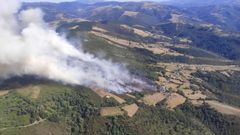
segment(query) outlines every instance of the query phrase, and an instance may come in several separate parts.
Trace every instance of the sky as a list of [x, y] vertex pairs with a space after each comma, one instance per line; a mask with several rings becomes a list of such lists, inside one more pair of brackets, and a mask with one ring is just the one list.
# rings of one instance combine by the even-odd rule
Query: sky
[[[76, 1], [74, 0], [23, 0], [21, 1], [28, 2], [40, 2], [38, 1], [45, 2], [55, 2], [56, 3], [63, 2]], [[145, 1], [143, 0], [108, 0], [111, 1]], [[152, 0], [155, 1], [168, 1], [166, 0]], [[151, 1], [149, 0], [144, 0], [147, 1]]]
[[56, 2], [57, 3], [62, 2], [73, 1], [75, 0], [23, 0], [21, 1], [28, 2], [41, 2], [39, 1], [44, 2]]

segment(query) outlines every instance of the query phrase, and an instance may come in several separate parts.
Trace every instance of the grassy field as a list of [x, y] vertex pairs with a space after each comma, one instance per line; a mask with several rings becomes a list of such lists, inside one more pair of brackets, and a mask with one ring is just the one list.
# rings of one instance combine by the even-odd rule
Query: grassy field
[[[156, 104], [156, 106], [149, 106], [136, 101], [140, 98], [144, 98], [138, 93], [132, 93], [137, 98], [127, 101], [129, 105], [134, 101], [139, 108], [135, 115], [130, 118], [127, 114], [121, 112], [121, 116], [110, 116], [106, 117], [100, 116], [100, 107], [106, 105], [106, 101], [91, 90], [83, 87], [73, 87], [54, 84], [39, 84], [41, 91], [39, 98], [36, 100], [28, 100], [29, 98], [22, 95], [16, 91], [12, 91], [7, 95], [0, 97], [0, 107], [1, 129], [6, 128], [6, 129], [0, 131], [0, 135], [33, 135], [31, 134], [40, 135], [51, 134], [56, 135], [73, 134], [96, 135], [106, 135], [104, 134], [114, 135], [118, 134], [123, 135], [127, 134], [132, 135], [142, 135], [157, 134], [170, 135], [174, 134], [195, 135], [203, 134], [204, 135], [212, 135], [216, 133], [223, 134], [226, 132], [234, 133], [230, 135], [237, 135], [236, 133], [237, 125], [229, 127], [228, 123], [231, 119], [216, 112], [215, 111], [204, 106], [198, 108], [188, 105], [188, 103], [182, 105], [170, 111], [160, 104]], [[32, 123], [31, 119], [35, 118], [30, 113], [22, 114], [18, 114], [19, 110], [23, 109], [27, 110], [31, 108], [36, 111], [40, 108], [45, 112], [46, 117], [39, 113], [34, 114], [40, 116], [46, 120], [38, 124], [27, 127], [21, 127]], [[215, 131], [220, 127], [216, 127], [213, 120], [209, 119], [212, 117], [221, 117], [219, 122], [223, 122], [224, 128], [222, 131]], [[209, 114], [204, 113], [204, 110], [207, 110]], [[235, 120], [231, 122], [238, 124]], [[8, 113], [7, 110], [11, 110], [11, 113]], [[206, 117], [208, 121], [203, 121]]]
[[32, 134], [37, 135], [45, 135], [49, 134], [56, 135], [67, 135], [67, 131], [65, 129], [65, 125], [57, 123], [49, 122], [43, 122], [43, 123], [29, 127], [25, 128], [14, 128], [5, 130], [1, 133], [1, 130], [0, 133], [1, 135], [34, 135]]
[[[76, 87], [58, 84], [56, 83], [50, 83], [48, 84], [44, 83], [33, 86], [27, 86], [19, 89], [15, 89], [11, 90], [8, 94], [0, 97], [0, 134], [12, 135], [19, 134], [23, 135], [38, 134], [49, 134], [49, 133], [58, 135], [67, 132], [71, 132], [71, 126], [75, 127], [75, 125], [68, 123], [70, 122], [75, 123], [75, 121], [82, 117], [86, 117], [86, 115], [93, 115], [92, 112], [96, 115], [98, 113], [96, 109], [100, 107], [103, 101], [103, 99], [90, 89], [84, 87], [76, 86]], [[31, 90], [37, 87], [41, 90], [39, 94], [37, 99], [31, 99]], [[35, 125], [31, 124], [40, 121], [45, 121]], [[64, 128], [60, 126], [65, 125]], [[81, 116], [77, 116], [78, 113]]]
[[30, 124], [30, 114], [27, 113], [19, 114], [20, 113], [20, 109], [23, 109], [31, 106], [31, 105], [26, 98], [22, 97], [16, 93], [15, 94], [14, 92], [10, 94], [2, 97], [0, 97], [0, 129], [2, 128], [9, 127], [13, 127], [25, 125]]

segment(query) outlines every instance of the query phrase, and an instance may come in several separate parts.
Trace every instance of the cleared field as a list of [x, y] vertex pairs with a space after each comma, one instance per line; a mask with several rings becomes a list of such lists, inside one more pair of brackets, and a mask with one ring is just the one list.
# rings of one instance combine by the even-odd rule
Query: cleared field
[[227, 71], [240, 71], [240, 70], [239, 66], [235, 65], [226, 65], [228, 66], [222, 65], [215, 65], [199, 64], [190, 64], [174, 63], [164, 63], [160, 62], [162, 63], [158, 63], [158, 65], [163, 66], [167, 67], [165, 68], [171, 71], [175, 71], [175, 70], [179, 69], [195, 72], [196, 70], [211, 71], [222, 71], [220, 72]]
[[125, 25], [122, 25], [120, 26], [126, 29], [131, 30], [136, 34], [140, 36], [145, 37], [154, 36], [149, 32], [145, 31], [135, 28]]
[[125, 100], [113, 94], [101, 89], [92, 88], [94, 92], [96, 92], [99, 96], [103, 98], [106, 97], [111, 97], [115, 99], [115, 100], [121, 104], [122, 104], [126, 102]]
[[123, 112], [122, 109], [118, 107], [103, 107], [102, 109], [101, 107], [100, 114], [102, 116], [114, 116], [123, 115], [124, 114], [124, 110]]
[[140, 47], [139, 43], [123, 39], [122, 39], [108, 35], [95, 31], [91, 31], [90, 33], [95, 35], [96, 36], [100, 37], [112, 42], [123, 46], [130, 47]]
[[23, 96], [28, 96], [33, 99], [37, 99], [38, 98], [41, 91], [40, 87], [36, 86], [27, 86], [29, 87], [22, 88], [17, 90], [17, 92]]
[[161, 84], [168, 82], [166, 78], [164, 77], [159, 77], [159, 81], [157, 81]]
[[125, 47], [136, 48], [143, 48], [148, 50], [154, 53], [155, 54], [165, 54], [175, 56], [184, 56], [184, 55], [179, 53], [175, 51], [165, 47], [159, 44], [145, 45], [147, 44], [137, 42], [124, 39], [118, 38], [119, 37], [114, 37], [110, 35], [105, 34], [101, 32], [94, 30], [96, 31], [92, 30], [94, 31], [90, 31], [89, 33], [102, 38], [110, 42], [110, 44], [117, 44]]
[[128, 93], [128, 94], [125, 95], [131, 98], [136, 99], [136, 97]]
[[109, 32], [107, 30], [94, 26], [92, 29], [92, 30], [101, 32], [105, 33]]
[[175, 84], [180, 85], [182, 84], [182, 82], [178, 80], [174, 79], [170, 79], [169, 81]]
[[177, 52], [164, 47], [165, 46], [154, 45], [150, 47], [145, 46], [145, 48], [151, 51], [155, 54], [166, 54], [174, 56], [182, 56], [184, 55]]
[[3, 96], [8, 94], [10, 92], [7, 90], [2, 90], [4, 91], [0, 91], [0, 96]]
[[41, 91], [39, 87], [38, 88], [37, 86], [33, 87], [32, 91], [33, 89], [31, 96], [32, 99], [37, 99], [39, 97], [40, 91]]
[[171, 19], [169, 19], [171, 22], [176, 23], [182, 22], [182, 21], [181, 17], [183, 16], [176, 14], [171, 14]]
[[139, 13], [140, 12], [127, 11], [126, 11], [121, 15], [125, 16], [129, 16], [133, 17], [138, 15]]
[[179, 85], [174, 83], [166, 83], [164, 86], [169, 90], [171, 90], [175, 92], [177, 91], [177, 87], [179, 87]]
[[195, 106], [199, 106], [203, 105], [204, 101], [200, 100], [191, 100], [191, 103]]
[[219, 112], [227, 115], [232, 115], [239, 116], [240, 118], [240, 108], [235, 107], [221, 103], [217, 101], [206, 101], [206, 103], [207, 103], [213, 108]]
[[124, 107], [121, 108], [126, 111], [128, 116], [131, 117], [133, 117], [138, 110], [139, 107], [134, 103], [134, 104], [124, 106]]
[[189, 89], [187, 90], [183, 90], [184, 95], [189, 99], [193, 100], [202, 99], [206, 99], [207, 96], [201, 93], [203, 92], [199, 91], [193, 91]]
[[166, 104], [167, 104], [167, 108], [172, 109], [173, 109], [179, 105], [183, 104], [186, 100], [186, 98], [176, 93], [172, 93], [167, 99]]
[[68, 29], [70, 30], [74, 30], [80, 27], [77, 25], [75, 26], [74, 26]]
[[145, 95], [143, 98], [143, 102], [148, 105], [153, 105], [154, 106], [158, 103], [164, 100], [167, 96], [166, 94], [162, 93], [155, 93], [151, 95]]
[[190, 83], [188, 82], [189, 83], [184, 83], [178, 88], [182, 90], [186, 90], [190, 89]]

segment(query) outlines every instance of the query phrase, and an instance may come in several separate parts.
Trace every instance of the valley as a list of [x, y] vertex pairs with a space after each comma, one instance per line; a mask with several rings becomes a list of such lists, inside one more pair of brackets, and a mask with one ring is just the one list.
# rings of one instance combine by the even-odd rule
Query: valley
[[[235, 12], [240, 12], [237, 8], [231, 9], [235, 11], [228, 19], [223, 17], [228, 16], [223, 12], [214, 12], [207, 17], [199, 15], [200, 6], [193, 10], [191, 7], [182, 8], [173, 6], [159, 4], [154, 2], [109, 2], [97, 3], [93, 1], [89, 4], [76, 2], [58, 3], [24, 3], [22, 9], [40, 7], [46, 14], [45, 19], [52, 30], [56, 30], [61, 37], [65, 37], [76, 48], [94, 58], [109, 61], [116, 65], [122, 65], [128, 69], [129, 74], [142, 81], [141, 83], [126, 83], [118, 82], [120, 87], [133, 91], [119, 91], [100, 87], [95, 83], [84, 85], [69, 84], [58, 80], [53, 80], [35, 76], [19, 76], [1, 81], [0, 94], [0, 135], [90, 135], [200, 135], [238, 135], [240, 128], [240, 52], [239, 27], [235, 22], [229, 23]], [[225, 20], [219, 23], [219, 18], [213, 20], [212, 16], [221, 17]], [[76, 59], [68, 59], [68, 63], [70, 63]], [[95, 65], [90, 64], [83, 68]], [[222, 8], [230, 9], [228, 6]]]
[[[68, 86], [63, 86], [56, 84], [47, 84], [27, 85], [22, 88], [16, 89], [12, 89], [1, 91], [1, 98], [4, 99], [8, 98], [10, 102], [14, 101], [18, 98], [18, 104], [23, 102], [23, 105], [27, 103], [26, 109], [31, 106], [35, 106], [38, 111], [29, 116], [28, 113], [19, 114], [18, 110], [13, 115], [12, 119], [4, 120], [6, 123], [10, 122], [9, 126], [2, 126], [1, 129], [2, 134], [8, 134], [11, 132], [19, 132], [26, 133], [25, 130], [31, 130], [30, 134], [35, 127], [40, 128], [45, 122], [56, 126], [45, 128], [46, 132], [50, 132], [51, 128], [56, 128], [53, 134], [60, 132], [59, 126], [67, 124], [70, 118], [74, 118], [72, 125], [78, 116], [69, 116], [75, 113], [75, 109], [79, 104], [74, 105], [68, 96], [72, 97], [72, 93], [80, 93], [79, 97], [75, 102], [79, 100], [85, 104], [88, 109], [83, 112], [82, 118], [83, 125], [88, 126], [95, 121], [91, 118], [105, 122], [110, 122], [115, 119], [118, 122], [126, 122], [126, 117], [138, 121], [151, 115], [146, 113], [150, 110], [158, 111], [155, 114], [166, 112], [171, 113], [168, 115], [182, 115], [181, 108], [189, 104], [194, 108], [201, 108], [206, 107], [213, 111], [218, 111], [213, 115], [220, 115], [224, 120], [229, 121], [225, 118], [225, 115], [239, 118], [239, 106], [235, 105], [230, 105], [229, 102], [218, 97], [211, 88], [205, 87], [201, 85], [204, 81], [201, 77], [194, 75], [198, 72], [205, 73], [218, 73], [226, 78], [231, 77], [234, 72], [239, 72], [240, 68], [239, 65], [230, 60], [224, 59], [218, 59], [222, 57], [201, 49], [202, 52], [196, 55], [182, 53], [182, 50], [195, 49], [186, 43], [181, 43], [177, 45], [173, 45], [169, 37], [165, 37], [170, 40], [169, 42], [151, 43], [138, 42], [130, 39], [122, 38], [125, 36], [111, 36], [109, 31], [103, 27], [97, 26], [92, 26], [92, 29], [82, 31], [77, 29], [82, 27], [82, 25], [71, 26], [67, 28], [70, 32], [71, 37], [82, 38], [82, 47], [94, 55], [120, 62], [125, 63], [132, 73], [137, 74], [152, 82], [152, 84], [158, 86], [155, 90], [144, 90], [140, 92], [117, 94], [119, 93], [110, 93], [105, 90], [92, 87], [91, 89], [74, 87]], [[82, 127], [82, 131], [79, 128], [69, 129], [65, 128], [66, 132], [83, 132], [86, 134], [95, 134], [94, 131], [89, 131]], [[212, 134], [212, 131], [200, 124], [201, 119], [192, 117], [199, 122], [191, 122], [201, 127], [202, 134], [202, 130], [207, 134]], [[12, 127], [10, 123], [17, 119], [23, 119], [25, 124], [21, 124], [15, 123], [15, 128]], [[183, 61], [176, 58], [183, 57], [192, 61]], [[147, 133], [156, 133], [156, 131], [141, 131]], [[197, 135], [200, 130], [192, 128]], [[1, 118], [3, 121], [3, 117], [11, 118], [5, 114]], [[144, 35], [149, 31], [140, 31]], [[158, 58], [164, 56], [170, 60]], [[66, 107], [73, 111], [65, 111]], [[141, 35], [140, 34], [133, 31], [133, 34]], [[60, 105], [58, 99], [62, 100]], [[183, 131], [187, 133], [188, 128]], [[166, 133], [167, 131], [162, 130], [160, 131]], [[239, 97], [235, 99], [239, 102]], [[55, 125], [55, 121], [60, 124]], [[209, 61], [214, 61], [214, 63], [208, 62]], [[86, 117], [85, 113], [89, 113]], [[132, 123], [129, 120], [128, 124]], [[1, 113], [4, 114], [6, 110]], [[166, 126], [169, 124], [162, 124]], [[176, 119], [180, 119], [181, 116]]]

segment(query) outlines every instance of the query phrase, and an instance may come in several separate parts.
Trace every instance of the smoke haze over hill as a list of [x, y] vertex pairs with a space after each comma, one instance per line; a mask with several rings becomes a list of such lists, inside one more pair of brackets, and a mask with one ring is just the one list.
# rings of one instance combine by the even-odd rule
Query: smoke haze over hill
[[34, 75], [70, 84], [90, 86], [95, 86], [106, 89], [110, 91], [121, 92], [131, 91], [132, 90], [137, 90], [133, 88], [126, 88], [127, 83], [143, 83], [143, 82], [131, 76], [125, 68], [119, 64], [114, 64], [110, 61], [99, 59], [90, 54], [84, 52], [73, 47], [70, 43], [60, 36], [54, 31], [49, 29], [42, 18], [43, 14], [40, 9], [30, 9], [19, 12], [19, 8], [22, 4], [17, 0], [10, 0], [6, 1], [1, 1], [0, 8], [0, 56], [0, 79], [7, 79], [14, 76], [30, 75]]

